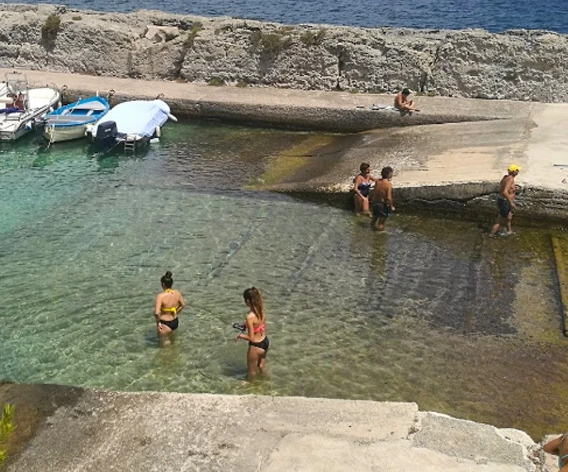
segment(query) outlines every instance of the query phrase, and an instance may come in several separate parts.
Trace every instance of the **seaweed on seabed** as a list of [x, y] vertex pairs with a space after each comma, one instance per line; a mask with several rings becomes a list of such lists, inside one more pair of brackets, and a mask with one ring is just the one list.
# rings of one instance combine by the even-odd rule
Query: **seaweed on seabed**
[[4, 462], [7, 458], [7, 452], [3, 448], [4, 444], [5, 444], [9, 434], [16, 428], [13, 422], [13, 418], [15, 407], [9, 404], [5, 404], [3, 408], [2, 416], [0, 420], [0, 468]]

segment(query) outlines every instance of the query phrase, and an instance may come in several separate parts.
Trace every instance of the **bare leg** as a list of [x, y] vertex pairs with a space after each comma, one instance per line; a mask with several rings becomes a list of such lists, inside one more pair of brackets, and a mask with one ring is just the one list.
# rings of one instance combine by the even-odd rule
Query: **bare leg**
[[499, 222], [498, 222], [493, 225], [489, 234], [489, 237], [493, 237], [499, 231], [500, 227], [501, 226]]
[[263, 355], [261, 355], [259, 359], [258, 368], [261, 374], [264, 374], [266, 371], [266, 361], [267, 353], [268, 352], [264, 351]]
[[503, 226], [507, 225], [507, 221], [504, 217], [499, 216], [496, 223], [493, 225], [491, 230], [489, 234], [489, 237], [493, 237], [499, 230], [501, 226]]
[[509, 234], [512, 233], [512, 218], [513, 216], [511, 212], [510, 212], [507, 217], [507, 231]]
[[362, 214], [363, 214], [370, 217], [371, 215], [369, 208], [369, 202], [368, 198], [364, 198], [362, 204]]
[[258, 367], [259, 367], [260, 357], [265, 351], [261, 349], [254, 346], [249, 346], [247, 356], [247, 377], [249, 381], [253, 380], [257, 373]]
[[355, 209], [356, 213], [359, 214], [369, 215], [369, 202], [367, 198], [363, 198], [357, 194], [354, 195]]
[[161, 323], [160, 322], [157, 326], [157, 331], [160, 348], [161, 347], [167, 346], [171, 344], [170, 333], [172, 333], [172, 330], [167, 326]]
[[378, 215], [377, 217], [374, 213], [375, 213], [373, 210], [373, 212], [371, 223], [371, 229], [373, 230], [377, 230], [377, 229], [376, 225], [378, 220]]

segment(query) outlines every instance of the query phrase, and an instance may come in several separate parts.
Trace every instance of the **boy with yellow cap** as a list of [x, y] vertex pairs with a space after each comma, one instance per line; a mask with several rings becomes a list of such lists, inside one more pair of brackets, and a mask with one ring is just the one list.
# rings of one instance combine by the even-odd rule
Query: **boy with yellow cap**
[[493, 226], [488, 236], [493, 238], [502, 226], [506, 226], [506, 235], [512, 234], [512, 229], [511, 224], [513, 215], [512, 211], [515, 207], [514, 201], [516, 189], [514, 179], [519, 173], [520, 167], [512, 163], [508, 168], [508, 174], [501, 178], [499, 195], [497, 202], [499, 213], [497, 221]]

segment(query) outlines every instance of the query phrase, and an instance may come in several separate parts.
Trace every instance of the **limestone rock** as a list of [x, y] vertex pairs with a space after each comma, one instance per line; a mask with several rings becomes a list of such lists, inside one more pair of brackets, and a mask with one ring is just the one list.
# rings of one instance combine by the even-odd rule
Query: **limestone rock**
[[[549, 102], [568, 102], [568, 81], [564, 75], [563, 58], [568, 50], [568, 36], [550, 32], [517, 30], [494, 35], [482, 30], [447, 31], [394, 28], [364, 28], [318, 25], [288, 25], [222, 17], [209, 18], [143, 10], [132, 13], [105, 13], [70, 9], [49, 5], [0, 4], [4, 27], [0, 33], [0, 67], [17, 67], [121, 77], [208, 82], [215, 80], [229, 84], [322, 90], [341, 89], [356, 92], [394, 92], [406, 86], [421, 94]], [[41, 30], [49, 14], [57, 14], [61, 21], [53, 46], [48, 48], [43, 44]]]

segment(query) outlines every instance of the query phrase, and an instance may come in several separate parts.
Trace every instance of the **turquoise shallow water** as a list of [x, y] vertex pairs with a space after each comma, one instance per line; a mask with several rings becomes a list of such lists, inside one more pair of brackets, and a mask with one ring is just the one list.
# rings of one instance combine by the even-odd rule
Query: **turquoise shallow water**
[[[401, 215], [391, 219], [386, 235], [369, 232], [368, 222], [340, 209], [307, 203], [284, 196], [242, 190], [243, 184], [258, 175], [271, 156], [306, 139], [307, 134], [229, 126], [181, 123], [168, 125], [161, 143], [144, 155], [95, 158], [84, 143], [68, 143], [40, 151], [33, 139], [0, 147], [0, 323], [0, 377], [22, 382], [45, 382], [134, 391], [147, 390], [224, 393], [251, 393], [387, 400], [417, 401], [422, 407], [535, 432], [567, 427], [549, 406], [551, 397], [561, 406], [568, 374], [548, 231], [521, 229], [513, 239], [489, 241], [474, 223], [425, 219]], [[231, 324], [244, 318], [242, 291], [251, 284], [261, 288], [266, 300], [270, 338], [269, 377], [253, 384], [244, 383], [246, 343], [234, 344]], [[158, 347], [152, 313], [159, 278], [169, 269], [187, 302], [174, 344], [166, 348]], [[542, 366], [555, 370], [553, 379]]]

